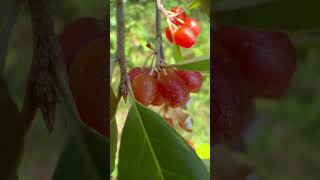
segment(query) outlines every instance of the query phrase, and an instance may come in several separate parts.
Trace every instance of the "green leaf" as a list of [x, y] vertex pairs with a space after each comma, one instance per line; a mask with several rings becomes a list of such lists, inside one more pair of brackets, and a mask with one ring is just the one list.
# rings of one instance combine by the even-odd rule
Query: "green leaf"
[[194, 0], [189, 4], [187, 9], [191, 10], [197, 8], [201, 5], [201, 0]]
[[196, 144], [195, 147], [196, 152], [201, 159], [210, 159], [210, 144], [206, 143], [201, 143], [203, 144]]
[[186, 60], [180, 63], [175, 64], [174, 66], [180, 69], [191, 70], [202, 72], [210, 72], [210, 55], [206, 55], [208, 56], [203, 56], [194, 58], [189, 60]]
[[118, 180], [138, 179], [167, 180], [207, 180], [211, 178], [204, 164], [195, 152], [175, 130], [167, 124], [167, 122], [158, 114], [150, 110], [135, 102], [133, 102], [128, 114], [126, 122], [123, 130], [120, 148], [118, 171]]
[[288, 34], [290, 38], [299, 51], [304, 51], [310, 49], [308, 48], [316, 47], [320, 45], [320, 29], [319, 31], [309, 32], [311, 31], [303, 32], [292, 32]]
[[5, 59], [7, 54], [8, 48], [9, 39], [12, 31], [17, 19], [21, 5], [23, 1], [19, 0], [1, 0], [0, 3], [0, 53], [0, 73], [2, 73], [5, 63]]
[[[250, 0], [251, 4], [250, 6], [244, 6], [240, 9], [234, 8], [227, 8], [223, 6], [218, 3], [214, 5], [215, 19], [216, 23], [223, 24], [228, 24], [245, 26], [252, 27], [269, 29], [285, 31], [300, 30], [320, 29], [320, 12], [318, 7], [320, 6], [320, 1], [316, 0], [310, 0], [302, 3], [302, 1], [298, 0], [259, 0], [261, 1], [254, 0]], [[230, 1], [222, 1], [221, 3], [229, 4], [232, 5], [235, 0]], [[250, 3], [246, 1], [237, 1], [240, 2], [246, 2], [246, 5]], [[259, 2], [255, 4], [254, 2]]]
[[105, 179], [108, 175], [107, 170], [109, 169], [105, 169], [109, 166], [109, 160], [107, 154], [109, 154], [109, 143], [106, 138], [97, 133], [91, 129], [83, 125], [82, 128], [83, 135], [86, 143], [83, 143], [76, 138], [72, 137], [68, 140], [66, 145], [61, 155], [57, 165], [54, 173], [53, 180], [68, 180], [72, 179], [85, 180], [89, 179], [92, 180], [101, 180]]
[[180, 47], [175, 43], [173, 45], [173, 56], [175, 60], [175, 62], [178, 62], [183, 61], [183, 58]]
[[116, 110], [117, 108], [118, 102], [116, 99], [116, 97], [113, 91], [110, 89], [110, 127], [110, 173], [112, 173], [115, 167], [115, 163], [117, 148], [118, 134], [117, 125], [115, 117]]

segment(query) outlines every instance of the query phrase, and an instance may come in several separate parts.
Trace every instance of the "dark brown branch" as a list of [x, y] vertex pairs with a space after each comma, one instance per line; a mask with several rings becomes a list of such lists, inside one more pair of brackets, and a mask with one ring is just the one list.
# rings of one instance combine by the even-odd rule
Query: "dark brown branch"
[[34, 42], [34, 46], [33, 59], [31, 69], [29, 77], [28, 87], [25, 102], [25, 107], [22, 109], [28, 111], [33, 111], [37, 108], [40, 108], [44, 119], [49, 130], [51, 131], [53, 127], [54, 118], [56, 101], [56, 96], [54, 80], [53, 66], [53, 62], [58, 60], [58, 47], [56, 38], [54, 32], [54, 25], [53, 20], [50, 9], [50, 0], [28, 0], [30, 8], [33, 27]]
[[117, 42], [116, 57], [116, 61], [118, 61], [120, 66], [120, 70], [121, 76], [119, 88], [119, 96], [123, 96], [124, 100], [126, 100], [128, 91], [128, 81], [127, 68], [127, 64], [125, 54], [125, 28], [124, 9], [123, 0], [117, 0], [116, 3], [116, 11], [117, 31]]

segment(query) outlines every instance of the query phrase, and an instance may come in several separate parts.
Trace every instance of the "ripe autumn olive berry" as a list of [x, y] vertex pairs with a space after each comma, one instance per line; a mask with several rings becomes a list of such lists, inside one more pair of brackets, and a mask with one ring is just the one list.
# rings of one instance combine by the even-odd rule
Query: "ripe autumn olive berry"
[[145, 73], [150, 75], [154, 77], [156, 76], [155, 72], [153, 73], [151, 73], [151, 69], [147, 67], [141, 68], [143, 67], [135, 67], [129, 70], [131, 71], [128, 72], [129, 80], [131, 81], [138, 75], [142, 73]]
[[107, 122], [107, 113], [109, 104], [107, 99], [107, 95], [109, 90], [108, 84], [106, 82], [107, 74], [106, 74], [108, 66], [107, 62], [105, 60], [107, 57], [105, 52], [107, 48], [106, 38], [100, 38], [92, 42], [87, 47], [82, 49], [76, 57], [70, 68], [69, 81], [71, 91], [73, 96], [80, 116], [82, 121], [87, 125], [92, 128], [96, 130], [104, 136], [109, 137], [109, 122]]
[[171, 34], [170, 28], [168, 27], [167, 27], [165, 32], [166, 34], [166, 36], [169, 42], [172, 43], [173, 41], [173, 39], [172, 34], [174, 35], [174, 34], [176, 30], [173, 29], [173, 33]]
[[213, 121], [212, 126], [213, 138], [214, 144], [223, 143], [227, 143], [232, 141], [236, 138], [240, 137], [242, 133], [248, 126], [251, 121], [253, 112], [253, 100], [247, 88], [248, 86], [240, 70], [240, 66], [237, 62], [233, 61], [231, 57], [224, 51], [217, 50], [213, 52], [216, 60], [217, 61], [213, 61], [213, 67], [216, 69], [213, 72], [213, 79], [212, 79], [214, 90], [212, 101], [213, 101]]
[[181, 25], [183, 21], [184, 21], [187, 16], [184, 9], [182, 7], [178, 6], [177, 7], [173, 7], [171, 10], [171, 12], [178, 14], [178, 15], [174, 17], [173, 22], [173, 23], [177, 25]]
[[58, 36], [60, 45], [61, 45], [62, 54], [65, 62], [67, 66], [68, 71], [77, 53], [84, 47], [85, 47], [91, 42], [97, 39], [105, 36], [106, 32], [105, 28], [102, 27], [97, 19], [88, 17], [86, 18], [81, 18], [66, 25]]
[[177, 45], [182, 46], [180, 47], [188, 48], [192, 47], [195, 43], [196, 41], [196, 37], [192, 30], [188, 27], [186, 26], [182, 26], [175, 31], [177, 32], [174, 32], [174, 39]]
[[200, 89], [202, 85], [203, 81], [202, 75], [198, 72], [187, 70], [177, 70], [176, 73], [183, 81], [185, 83], [186, 87], [189, 92], [198, 92]]
[[177, 76], [176, 74], [172, 73], [168, 73], [167, 75], [163, 74], [160, 75], [160, 79], [158, 81], [158, 90], [160, 94], [164, 99], [166, 104], [167, 104], [171, 107], [179, 107], [183, 105], [187, 102], [189, 98], [189, 94], [185, 85], [182, 79]]
[[157, 84], [155, 78], [150, 75], [147, 73], [139, 73], [132, 81], [132, 89], [135, 99], [142, 104], [146, 106], [150, 105], [155, 99], [157, 94]]
[[156, 106], [160, 106], [164, 104], [165, 102], [164, 98], [162, 96], [159, 92], [157, 88], [157, 92], [156, 97], [151, 104], [151, 105]]
[[273, 32], [262, 30], [248, 29], [226, 26], [216, 27], [214, 32], [216, 41], [228, 51], [234, 60], [239, 62], [243, 74], [248, 83], [250, 92], [251, 90], [254, 97], [277, 98], [281, 97], [287, 93], [292, 78], [295, 71], [297, 57], [295, 48], [287, 35], [279, 32]]
[[197, 20], [193, 18], [188, 17], [185, 19], [184, 26], [185, 26], [189, 27], [193, 32], [196, 37], [200, 34], [201, 30], [200, 25], [198, 21], [199, 20]]

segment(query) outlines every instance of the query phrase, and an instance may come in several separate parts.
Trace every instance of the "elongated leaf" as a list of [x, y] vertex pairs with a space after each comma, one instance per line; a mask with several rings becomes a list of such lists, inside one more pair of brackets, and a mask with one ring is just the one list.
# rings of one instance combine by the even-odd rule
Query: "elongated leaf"
[[108, 156], [106, 155], [109, 154], [109, 149], [108, 147], [109, 143], [106, 138], [105, 138], [88, 128], [89, 127], [82, 126], [83, 134], [85, 138], [85, 144], [73, 137], [69, 139], [61, 156], [57, 165], [53, 178], [55, 180], [68, 180], [73, 179], [84, 180], [88, 179], [97, 180], [102, 180], [109, 176], [108, 169], [104, 169], [109, 166]]
[[201, 0], [194, 0], [188, 5], [188, 9], [191, 10], [197, 8], [201, 5]]
[[176, 64], [178, 62], [183, 61], [183, 58], [180, 47], [176, 44], [174, 42], [173, 47], [173, 56], [175, 60]]
[[195, 58], [188, 60], [186, 60], [180, 63], [175, 64], [174, 66], [180, 69], [191, 70], [203, 72], [210, 72], [210, 57], [209, 55], [207, 56], [203, 56]]
[[318, 7], [320, 6], [320, 1], [316, 0], [311, 0], [303, 2], [299, 0], [271, 0], [269, 1], [265, 1], [262, 3], [258, 3], [255, 5], [244, 7], [240, 9], [232, 8], [228, 10], [224, 11], [219, 11], [219, 4], [214, 6], [215, 15], [215, 19], [216, 23], [230, 24], [237, 25], [270, 29], [285, 31], [300, 30], [311, 30], [320, 29], [320, 12]]
[[9, 39], [18, 15], [21, 5], [23, 1], [21, 0], [1, 0], [0, 3], [0, 72], [2, 72], [5, 64], [5, 59], [7, 54], [8, 46]]
[[118, 133], [116, 120], [114, 116], [116, 111], [118, 102], [117, 101], [114, 93], [111, 89], [110, 91], [110, 121], [111, 119], [110, 126], [110, 163], [110, 173], [112, 173], [115, 167], [115, 162], [117, 149]]
[[204, 164], [195, 152], [175, 130], [171, 128], [161, 116], [137, 103], [133, 102], [128, 114], [125, 126], [123, 130], [120, 149], [118, 171], [118, 180], [138, 179], [167, 180], [209, 180], [210, 176]]

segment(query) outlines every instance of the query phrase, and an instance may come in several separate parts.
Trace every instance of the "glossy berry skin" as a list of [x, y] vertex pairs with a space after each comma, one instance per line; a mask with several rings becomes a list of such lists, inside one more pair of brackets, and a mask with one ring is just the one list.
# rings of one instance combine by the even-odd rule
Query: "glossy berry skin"
[[60, 45], [61, 45], [62, 54], [65, 62], [67, 66], [67, 70], [69, 71], [71, 65], [76, 55], [81, 49], [85, 47], [91, 42], [92, 42], [97, 39], [103, 37], [105, 37], [106, 31], [100, 24], [98, 20], [94, 18], [86, 17], [88, 18], [81, 18], [66, 25], [58, 36]]
[[182, 46], [180, 47], [188, 48], [192, 47], [195, 43], [196, 41], [196, 37], [193, 32], [189, 27], [185, 26], [181, 26], [174, 34], [175, 41], [177, 45]]
[[189, 27], [193, 32], [196, 37], [200, 34], [201, 30], [200, 26], [199, 21], [193, 18], [188, 17], [185, 19], [184, 26], [185, 26]]
[[160, 106], [164, 104], [165, 100], [164, 99], [158, 91], [157, 90], [157, 94], [156, 97], [152, 103], [151, 104], [151, 105], [156, 106]]
[[203, 82], [203, 78], [201, 74], [198, 72], [187, 70], [177, 70], [176, 73], [183, 81], [185, 83], [186, 87], [189, 92], [193, 92], [194, 93], [199, 91], [201, 87]]
[[[151, 69], [147, 67], [143, 68], [139, 67], [135, 67], [133, 68], [128, 72], [129, 80], [132, 82], [133, 79], [138, 75], [142, 73], [150, 74], [150, 73]], [[151, 74], [154, 78], [156, 75], [155, 73], [154, 73]]]
[[104, 136], [109, 137], [109, 124], [110, 124], [107, 120], [109, 103], [107, 99], [107, 95], [109, 91], [109, 86], [106, 82], [106, 76], [108, 65], [105, 60], [108, 56], [105, 52], [107, 48], [106, 38], [101, 38], [91, 43], [86, 48], [82, 49], [76, 57], [70, 68], [69, 80], [70, 88], [76, 104], [81, 119], [85, 124], [94, 129]]
[[166, 104], [167, 104], [171, 107], [179, 107], [183, 105], [187, 102], [189, 98], [189, 94], [184, 83], [183, 82], [178, 76], [172, 73], [170, 73], [167, 75], [161, 74], [160, 78], [158, 81], [158, 90], [161, 95], [164, 99]]
[[172, 34], [171, 34], [170, 28], [168, 27], [167, 27], [165, 32], [166, 34], [166, 36], [169, 42], [172, 43], [173, 42], [173, 38], [172, 35], [173, 34], [174, 36], [175, 31], [174, 29]]
[[138, 75], [132, 80], [132, 89], [135, 99], [142, 104], [146, 106], [150, 105], [154, 100], [156, 98], [157, 92], [157, 84], [155, 78], [151, 76], [146, 73], [142, 73]]
[[143, 72], [142, 68], [138, 67], [135, 67], [129, 70], [131, 71], [128, 72], [129, 80], [131, 81], [138, 75], [142, 73], [143, 73]]
[[179, 14], [180, 15], [175, 16], [174, 20], [173, 21], [174, 24], [178, 25], [182, 25], [182, 21], [181, 23], [178, 19], [177, 21], [177, 18], [183, 21], [184, 21], [187, 16], [184, 9], [182, 7], [178, 6], [177, 7], [173, 7], [171, 10], [171, 12]]
[[284, 96], [287, 92], [289, 88], [291, 80], [295, 71], [297, 58], [296, 51], [292, 43], [289, 39], [287, 35], [279, 32], [271, 32], [262, 30], [246, 29], [237, 28], [235, 27], [223, 26], [221, 27], [217, 27], [214, 32], [216, 41], [224, 47], [232, 56], [233, 60], [238, 61], [241, 67], [242, 72], [246, 79], [250, 88], [249, 89], [254, 97], [277, 98]]

